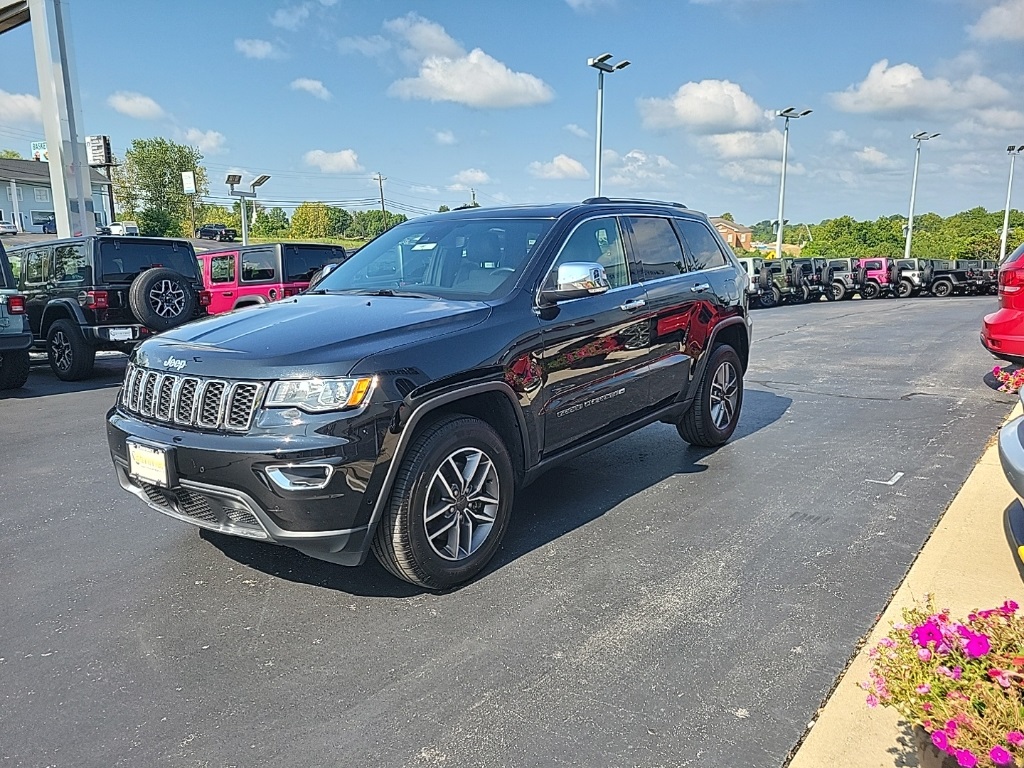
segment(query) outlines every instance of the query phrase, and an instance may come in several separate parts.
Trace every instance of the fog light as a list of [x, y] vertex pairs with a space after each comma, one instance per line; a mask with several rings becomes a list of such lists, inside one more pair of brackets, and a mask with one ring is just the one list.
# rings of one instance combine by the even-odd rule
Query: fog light
[[281, 489], [288, 491], [313, 490], [320, 490], [326, 487], [332, 478], [335, 469], [333, 465], [327, 464], [289, 464], [268, 466], [265, 471], [270, 480]]

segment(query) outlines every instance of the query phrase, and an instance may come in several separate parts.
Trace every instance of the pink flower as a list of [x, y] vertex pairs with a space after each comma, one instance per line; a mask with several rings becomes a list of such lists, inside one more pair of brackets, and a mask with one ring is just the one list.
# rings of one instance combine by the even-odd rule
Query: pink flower
[[931, 660], [932, 654], [930, 650], [926, 648], [919, 648], [917, 654], [919, 659], [923, 662], [927, 662]]
[[962, 673], [962, 668], [959, 666], [955, 666], [951, 671], [951, 675], [952, 679], [957, 680], [961, 679]]
[[992, 371], [993, 375], [998, 375], [996, 374], [1000, 373], [1001, 369], [999, 366], [995, 366]]
[[958, 765], [964, 768], [974, 768], [977, 764], [977, 758], [969, 749], [956, 749], [955, 754], [957, 759]]
[[987, 674], [1002, 686], [1002, 687], [1007, 689], [1011, 687], [1012, 683], [1007, 672], [999, 669], [990, 669]]
[[950, 720], [946, 722], [946, 727], [945, 729], [947, 734], [950, 739], [955, 739], [957, 732], [957, 722], [954, 720]]
[[938, 624], [934, 620], [930, 620], [915, 628], [911, 633], [911, 637], [920, 647], [924, 648], [933, 642], [937, 644], [941, 642], [943, 638]]
[[930, 692], [931, 688], [929, 684], [925, 683], [925, 684], [918, 685], [915, 689], [918, 694], [926, 694]]
[[948, 741], [947, 736], [943, 730], [936, 730], [931, 735], [931, 741], [936, 748], [942, 751], [947, 751], [948, 747]]
[[892, 648], [896, 645], [895, 641], [888, 637], [883, 637], [879, 642], [879, 646], [888, 648]]
[[988, 636], [981, 634], [973, 634], [967, 641], [965, 645], [965, 651], [969, 658], [979, 658], [989, 653], [991, 647]]
[[946, 665], [941, 665], [936, 668], [936, 672], [941, 675], [951, 678], [953, 677], [953, 673]]
[[1015, 746], [1020, 746], [1024, 741], [1024, 735], [1019, 731], [1009, 731], [1006, 736], [1008, 742]]
[[1006, 600], [1001, 608], [1002, 612], [1006, 615], [1011, 615], [1017, 611], [1019, 607], [1017, 603], [1011, 600]]
[[997, 765], [1008, 765], [1012, 763], [1012, 757], [1008, 750], [1001, 745], [995, 745], [990, 751], [989, 756], [993, 763]]
[[[924, 702], [922, 706], [923, 711], [927, 712], [931, 712], [933, 708], [933, 705], [929, 702]], [[924, 727], [928, 727], [927, 725]]]
[[879, 702], [878, 698], [873, 694], [869, 694], [866, 698], [866, 702], [869, 707], [874, 708], [878, 706]]

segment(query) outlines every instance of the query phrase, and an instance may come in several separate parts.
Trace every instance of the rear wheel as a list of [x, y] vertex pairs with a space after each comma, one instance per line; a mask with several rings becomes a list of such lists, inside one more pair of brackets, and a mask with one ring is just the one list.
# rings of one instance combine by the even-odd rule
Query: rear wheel
[[951, 295], [953, 288], [952, 282], [946, 279], [942, 279], [935, 281], [931, 287], [931, 291], [934, 296], [942, 298]]
[[831, 288], [832, 299], [838, 301], [846, 298], [847, 291], [845, 285], [840, 281], [833, 281]]
[[94, 369], [96, 348], [88, 344], [76, 326], [67, 320], [58, 320], [51, 326], [47, 335], [47, 353], [50, 366], [56, 376], [65, 381], [76, 381], [89, 377]]
[[907, 298], [911, 296], [914, 290], [912, 282], [907, 279], [903, 279], [899, 282], [897, 291], [899, 298]]
[[28, 350], [6, 352], [0, 355], [0, 390], [16, 389], [24, 386], [29, 376], [30, 358]]
[[490, 425], [476, 418], [451, 416], [434, 423], [417, 436], [403, 459], [388, 504], [388, 508], [377, 529], [372, 546], [374, 554], [385, 568], [399, 578], [430, 589], [445, 589], [470, 579], [484, 567], [496, 551], [509, 523], [515, 490], [515, 479], [510, 454], [500, 437]]
[[769, 308], [777, 306], [780, 301], [781, 295], [779, 289], [773, 285], [759, 296], [759, 305], [763, 308]]
[[743, 393], [742, 364], [735, 350], [729, 345], [719, 345], [712, 351], [700, 383], [694, 402], [677, 424], [677, 431], [684, 440], [692, 445], [703, 447], [715, 447], [724, 444], [732, 435], [738, 423], [742, 405]]
[[868, 281], [860, 287], [860, 294], [863, 299], [868, 299], [868, 300], [877, 298], [881, 292], [880, 285], [876, 282], [872, 281]]

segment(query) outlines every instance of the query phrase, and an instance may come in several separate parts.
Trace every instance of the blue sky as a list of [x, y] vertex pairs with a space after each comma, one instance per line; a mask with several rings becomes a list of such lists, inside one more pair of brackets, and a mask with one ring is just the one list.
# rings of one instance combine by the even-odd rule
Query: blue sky
[[[586, 60], [606, 51], [633, 64], [605, 78], [604, 195], [671, 199], [714, 215], [728, 211], [745, 224], [776, 217], [783, 127], [772, 111], [790, 106], [815, 110], [791, 125], [785, 218], [813, 222], [845, 214], [864, 219], [908, 211], [916, 131], [942, 132], [923, 147], [916, 211], [948, 215], [977, 205], [1000, 211], [1005, 203], [1009, 144], [1024, 144], [1024, 0], [537, 0], [421, 3], [353, 0], [135, 0], [129, 5], [115, 0], [70, 0], [70, 10], [86, 133], [109, 134], [116, 154], [136, 138], [160, 135], [199, 146], [205, 154], [213, 195], [223, 196], [226, 172], [270, 173], [260, 199], [289, 206], [306, 198], [338, 202], [350, 208], [373, 207], [379, 193], [374, 174], [382, 173], [388, 208], [413, 215], [467, 202], [473, 189], [482, 205], [583, 199], [593, 193], [597, 74]], [[43, 139], [29, 27], [0, 36], [0, 145], [28, 153], [30, 141]]]

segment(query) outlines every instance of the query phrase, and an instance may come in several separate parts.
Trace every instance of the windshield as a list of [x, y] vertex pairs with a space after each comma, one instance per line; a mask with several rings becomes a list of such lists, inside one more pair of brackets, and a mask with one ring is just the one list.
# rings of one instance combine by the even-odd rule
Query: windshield
[[167, 267], [187, 277], [198, 278], [194, 251], [190, 244], [174, 241], [127, 239], [112, 239], [100, 238], [99, 250], [100, 271], [105, 282], [130, 282], [140, 271], [153, 267]]
[[390, 295], [418, 295], [460, 300], [479, 299], [494, 299], [507, 294], [523, 271], [536, 244], [554, 223], [550, 219], [477, 219], [445, 218], [428, 221], [412, 220], [390, 230], [368, 244], [337, 268], [316, 287], [317, 292], [363, 292]]

